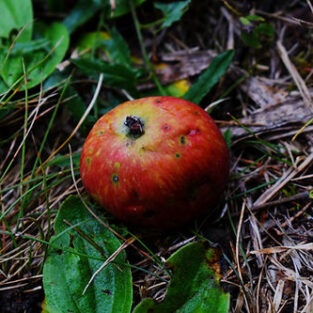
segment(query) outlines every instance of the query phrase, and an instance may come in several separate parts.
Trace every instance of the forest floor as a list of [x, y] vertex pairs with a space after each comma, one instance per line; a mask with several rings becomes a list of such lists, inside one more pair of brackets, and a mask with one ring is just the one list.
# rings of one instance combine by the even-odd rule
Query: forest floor
[[[90, 74], [73, 60], [79, 56], [90, 53], [107, 60], [107, 55], [98, 46], [96, 51], [84, 50], [90, 38], [81, 43], [81, 35], [86, 32], [118, 30], [128, 45], [134, 68], [142, 66], [142, 43], [160, 84], [171, 88], [166, 91], [181, 97], [208, 66], [214, 57], [227, 50], [234, 50], [234, 58], [226, 73], [200, 102], [201, 107], [209, 111], [227, 140], [231, 153], [231, 174], [224, 197], [219, 206], [219, 213], [193, 222], [175, 232], [146, 236], [138, 230], [133, 230], [149, 249], [145, 250], [137, 241], [126, 249], [129, 262], [146, 271], [133, 270], [134, 305], [146, 296], [161, 301], [166, 293], [167, 283], [154, 277], [164, 275], [150, 257], [150, 252], [164, 261], [177, 249], [189, 243], [204, 239], [223, 253], [220, 284], [230, 295], [230, 312], [280, 313], [313, 312], [313, 185], [313, 86], [313, 5], [310, 0], [278, 1], [206, 1], [190, 1], [188, 9], [172, 26], [158, 29], [156, 12], [151, 3], [145, 2], [135, 9], [141, 24], [141, 42], [134, 26], [134, 17], [130, 13], [114, 19], [107, 19], [98, 9], [91, 13], [92, 5], [85, 11], [91, 18], [70, 30], [71, 41], [64, 58], [57, 66], [59, 73], [54, 73], [46, 82], [24, 92], [15, 86], [0, 97], [0, 201], [1, 205], [0, 262], [0, 313], [40, 312], [44, 294], [42, 281], [43, 266], [47, 251], [47, 243], [53, 234], [53, 223], [60, 205], [70, 195], [80, 195], [87, 197], [79, 176], [79, 156], [84, 140], [95, 120], [115, 105], [138, 95], [158, 94], [154, 80], [137, 81], [135, 87], [104, 80], [97, 102], [87, 117], [81, 118], [96, 91], [99, 76]], [[68, 3], [35, 0], [33, 8], [35, 20], [64, 22], [70, 28], [67, 18], [72, 16], [75, 0]], [[107, 45], [111, 58], [123, 59], [124, 54]], [[120, 225], [110, 215], [108, 221]], [[111, 1], [118, 9], [119, 1]]]

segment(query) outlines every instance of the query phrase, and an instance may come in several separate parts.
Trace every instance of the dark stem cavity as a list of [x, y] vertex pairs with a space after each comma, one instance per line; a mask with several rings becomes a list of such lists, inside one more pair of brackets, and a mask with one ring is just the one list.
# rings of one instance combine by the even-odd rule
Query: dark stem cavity
[[128, 135], [129, 135], [134, 138], [137, 138], [143, 135], [144, 133], [144, 128], [143, 130], [144, 124], [143, 122], [139, 117], [135, 116], [127, 116], [124, 122], [124, 126], [125, 124], [128, 128]]

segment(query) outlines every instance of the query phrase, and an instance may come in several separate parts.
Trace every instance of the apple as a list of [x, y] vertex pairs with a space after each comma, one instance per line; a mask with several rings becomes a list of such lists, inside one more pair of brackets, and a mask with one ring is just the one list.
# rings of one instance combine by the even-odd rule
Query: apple
[[150, 228], [168, 229], [180, 226], [204, 213], [209, 214], [213, 209], [223, 192], [229, 175], [229, 152], [220, 131], [211, 117], [199, 106], [183, 99], [171, 97], [148, 97], [122, 103], [101, 117], [95, 124], [89, 134], [83, 146], [80, 161], [80, 171], [83, 185], [92, 198], [117, 218], [125, 222]]

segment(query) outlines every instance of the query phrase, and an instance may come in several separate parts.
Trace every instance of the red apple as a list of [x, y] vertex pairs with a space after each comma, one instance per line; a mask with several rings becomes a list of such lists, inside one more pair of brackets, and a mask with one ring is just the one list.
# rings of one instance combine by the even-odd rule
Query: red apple
[[129, 223], [154, 228], [173, 228], [181, 225], [203, 213], [210, 213], [223, 192], [229, 173], [229, 153], [224, 140], [217, 126], [210, 116], [200, 107], [183, 99], [171, 97], [149, 97], [123, 103], [113, 109], [98, 120], [90, 132], [83, 147], [80, 162], [80, 170], [82, 181], [86, 190], [92, 197], [117, 218]]

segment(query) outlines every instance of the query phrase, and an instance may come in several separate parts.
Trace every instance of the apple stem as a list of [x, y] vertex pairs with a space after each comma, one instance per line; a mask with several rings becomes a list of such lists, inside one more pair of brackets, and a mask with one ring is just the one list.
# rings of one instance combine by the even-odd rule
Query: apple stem
[[138, 117], [136, 116], [127, 116], [124, 122], [124, 125], [128, 127], [128, 134], [133, 137], [136, 138], [137, 138], [143, 135], [144, 133], [143, 127], [144, 125], [143, 121]]

